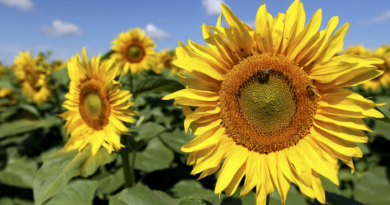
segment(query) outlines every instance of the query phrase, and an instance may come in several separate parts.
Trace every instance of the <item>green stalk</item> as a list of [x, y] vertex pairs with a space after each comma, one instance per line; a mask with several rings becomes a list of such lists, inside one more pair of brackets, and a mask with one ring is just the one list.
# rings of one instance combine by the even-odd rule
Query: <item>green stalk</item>
[[125, 188], [131, 188], [133, 185], [132, 180], [133, 176], [133, 172], [131, 172], [131, 169], [129, 161], [129, 145], [128, 140], [126, 135], [121, 135], [122, 143], [123, 144], [126, 146], [120, 150], [120, 153], [122, 158], [123, 170], [125, 181]]
[[270, 194], [268, 194], [266, 200], [266, 205], [269, 205], [270, 198]]
[[[131, 174], [131, 178], [132, 184], [135, 184], [135, 173], [134, 169], [136, 157], [136, 154], [138, 150], [137, 149], [137, 142], [136, 140], [134, 148], [132, 148], [132, 159], [130, 169]], [[129, 74], [130, 76], [130, 91], [133, 95], [133, 77], [131, 73]], [[133, 96], [133, 100], [135, 101], [135, 99]]]
[[56, 103], [57, 108], [58, 108], [59, 113], [62, 113], [62, 110], [61, 103], [59, 99], [59, 95], [57, 91], [57, 88], [53, 88], [55, 89], [51, 89], [53, 90]]

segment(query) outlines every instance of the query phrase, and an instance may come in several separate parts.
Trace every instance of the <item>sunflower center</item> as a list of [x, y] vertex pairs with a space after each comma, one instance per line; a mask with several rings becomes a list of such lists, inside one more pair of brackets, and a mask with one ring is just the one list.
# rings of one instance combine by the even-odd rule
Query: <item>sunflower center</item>
[[27, 81], [34, 90], [39, 91], [41, 87], [42, 86], [38, 85], [37, 84], [39, 80], [39, 75], [36, 71], [35, 73], [34, 71], [31, 67], [27, 67], [25, 70], [26, 74], [26, 77]]
[[295, 113], [296, 109], [296, 101], [295, 96], [289, 81], [282, 73], [271, 70], [261, 72], [257, 73], [243, 83], [238, 90], [238, 102], [243, 118], [252, 126], [258, 128], [263, 134], [280, 130], [286, 127], [290, 124], [291, 120]]
[[221, 100], [221, 117], [228, 136], [232, 138], [237, 144], [260, 153], [266, 153], [281, 150], [294, 145], [301, 139], [307, 135], [311, 127], [317, 104], [317, 97], [313, 95], [310, 89], [314, 87], [311, 80], [305, 72], [293, 62], [281, 55], [259, 54], [254, 54], [235, 65], [226, 75], [226, 79], [222, 83], [220, 94]]
[[97, 118], [100, 116], [102, 104], [102, 101], [98, 93], [92, 92], [85, 97], [84, 101], [84, 105], [86, 113], [92, 118], [98, 119]]
[[80, 91], [79, 104], [79, 108], [81, 116], [84, 122], [90, 127], [96, 130], [102, 130], [109, 122], [110, 110], [111, 108], [106, 96], [106, 94], [103, 90], [103, 85], [98, 81], [94, 80], [90, 80], [83, 84]]
[[144, 56], [145, 54], [144, 50], [140, 46], [133, 44], [127, 47], [127, 52], [128, 60], [131, 62], [140, 62]]
[[172, 61], [172, 57], [170, 56], [166, 58], [164, 63], [164, 67], [167, 68], [171, 68]]

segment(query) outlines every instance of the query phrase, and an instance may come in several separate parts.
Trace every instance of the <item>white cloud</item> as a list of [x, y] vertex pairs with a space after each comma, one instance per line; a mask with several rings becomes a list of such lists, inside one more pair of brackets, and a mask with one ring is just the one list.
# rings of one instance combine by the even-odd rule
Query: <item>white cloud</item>
[[149, 23], [150, 24], [147, 24], [145, 31], [147, 36], [149, 36], [153, 38], [160, 39], [164, 39], [169, 37], [170, 35], [161, 29], [159, 29], [155, 26], [153, 24]]
[[206, 10], [207, 15], [218, 15], [222, 12], [221, 7], [221, 3], [224, 3], [226, 6], [226, 2], [225, 4], [224, 0], [202, 0], [202, 4], [203, 6]]
[[371, 19], [375, 22], [382, 22], [387, 20], [390, 19], [390, 10], [387, 11], [383, 13], [379, 16], [376, 16]]
[[381, 15], [372, 17], [371, 19], [367, 20], [361, 20], [356, 23], [359, 25], [368, 25], [372, 23], [377, 23], [386, 21], [390, 19], [390, 10], [386, 10], [388, 11], [383, 12]]
[[67, 36], [78, 35], [82, 35], [83, 33], [77, 26], [71, 23], [65, 22], [63, 22], [59, 20], [54, 20], [51, 26], [45, 25], [42, 26], [41, 29], [43, 32], [50, 36]]
[[8, 6], [12, 7], [16, 7], [23, 11], [27, 10], [31, 10], [33, 8], [33, 4], [32, 4], [31, 0], [0, 0], [0, 3], [2, 3]]

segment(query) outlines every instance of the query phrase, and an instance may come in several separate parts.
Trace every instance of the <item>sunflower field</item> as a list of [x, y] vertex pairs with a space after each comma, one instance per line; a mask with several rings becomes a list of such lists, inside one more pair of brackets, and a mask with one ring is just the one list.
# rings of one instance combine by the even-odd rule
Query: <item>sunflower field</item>
[[[256, 16], [256, 22], [253, 28], [239, 19], [227, 5], [221, 4], [222, 13], [216, 20], [216, 26], [202, 24], [202, 42], [179, 42], [177, 49], [167, 49], [157, 52], [155, 41], [140, 28], [132, 28], [113, 37], [111, 48], [93, 55], [82, 48], [69, 59], [50, 61], [51, 52], [32, 53], [22, 50], [10, 66], [0, 65], [0, 205], [88, 205], [92, 204], [131, 205], [307, 205], [327, 204], [331, 205], [360, 204], [390, 205], [390, 46], [384, 45], [374, 50], [359, 45], [343, 48], [343, 43], [349, 24], [340, 23], [337, 16], [330, 19], [325, 30], [319, 30], [323, 13], [320, 9], [307, 19], [302, 2], [295, 0], [285, 12], [272, 17], [265, 4], [260, 4]], [[228, 26], [222, 26], [223, 20]]]

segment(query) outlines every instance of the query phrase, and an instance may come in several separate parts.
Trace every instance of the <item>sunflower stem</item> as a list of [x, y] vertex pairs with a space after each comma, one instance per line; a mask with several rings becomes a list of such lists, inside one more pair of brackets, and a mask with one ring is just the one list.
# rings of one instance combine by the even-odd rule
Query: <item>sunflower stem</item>
[[58, 91], [57, 93], [57, 88], [53, 89], [51, 90], [53, 90], [56, 103], [57, 109], [58, 107], [58, 112], [61, 113], [62, 113], [61, 103], [60, 101]]
[[[132, 147], [132, 158], [130, 166], [131, 179], [129, 180], [131, 180], [131, 184], [135, 184], [135, 173], [134, 169], [135, 165], [137, 150], [137, 142], [135, 139], [135, 144], [133, 149]], [[133, 95], [133, 76], [130, 74], [129, 73], [130, 77], [130, 91]], [[135, 103], [135, 98], [133, 99], [134, 101]]]
[[270, 198], [270, 194], [268, 194], [266, 200], [266, 205], [269, 205]]
[[129, 158], [129, 148], [128, 137], [125, 135], [121, 135], [122, 143], [123, 144], [126, 146], [120, 150], [120, 153], [122, 158], [123, 170], [125, 181], [125, 188], [131, 188], [133, 185], [132, 180], [133, 176], [132, 175], [133, 173], [131, 172]]

